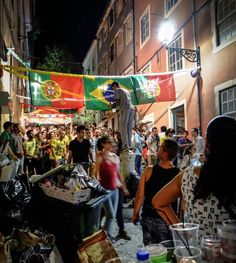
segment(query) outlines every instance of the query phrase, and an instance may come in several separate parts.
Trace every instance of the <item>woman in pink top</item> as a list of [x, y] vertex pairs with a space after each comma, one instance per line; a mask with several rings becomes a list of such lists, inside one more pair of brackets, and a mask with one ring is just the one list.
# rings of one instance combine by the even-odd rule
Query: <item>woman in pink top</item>
[[104, 188], [110, 191], [108, 198], [104, 203], [104, 207], [105, 213], [106, 218], [104, 226], [104, 230], [106, 230], [109, 238], [112, 240], [115, 238], [112, 236], [113, 228], [113, 223], [116, 216], [117, 209], [118, 203], [118, 188], [121, 184], [119, 178], [119, 158], [116, 154], [112, 152], [113, 148], [112, 141], [109, 136], [103, 136], [101, 139], [101, 143], [103, 150], [97, 154], [95, 168], [95, 175], [96, 177]]

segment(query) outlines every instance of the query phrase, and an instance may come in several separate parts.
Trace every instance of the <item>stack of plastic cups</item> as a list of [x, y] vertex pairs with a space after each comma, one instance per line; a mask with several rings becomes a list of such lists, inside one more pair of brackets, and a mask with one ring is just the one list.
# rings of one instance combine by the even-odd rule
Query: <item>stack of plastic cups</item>
[[175, 254], [174, 256], [174, 251], [176, 247], [178, 246], [181, 246], [182, 243], [177, 241], [175, 241], [176, 244], [177, 242], [177, 246], [174, 244], [174, 241], [172, 240], [167, 240], [160, 242], [160, 244], [167, 248], [167, 261], [170, 263], [174, 263], [178, 262], [176, 260]]
[[207, 235], [203, 237], [201, 243], [202, 253], [203, 259], [205, 263], [221, 263], [221, 255], [220, 251], [221, 247], [221, 241], [219, 237], [215, 235]]
[[222, 262], [227, 263], [236, 263], [236, 220], [228, 220], [224, 221], [222, 226], [218, 228], [218, 233], [220, 237], [221, 243], [221, 250]]
[[183, 262], [190, 262], [201, 263], [202, 261], [202, 253], [200, 248], [199, 247], [198, 236], [199, 226], [198, 224], [190, 223], [177, 223], [179, 224], [174, 224], [169, 227], [171, 231], [175, 247], [174, 254], [178, 263]]
[[175, 246], [179, 246], [179, 244], [180, 242], [181, 246], [194, 246], [198, 247], [199, 244], [198, 239], [199, 224], [189, 223], [177, 223], [179, 224], [174, 224], [169, 226], [170, 229], [172, 234], [175, 245]]
[[146, 248], [150, 255], [150, 257], [149, 259], [151, 263], [160, 263], [167, 262], [167, 248], [160, 244], [152, 244], [147, 246], [146, 247]]

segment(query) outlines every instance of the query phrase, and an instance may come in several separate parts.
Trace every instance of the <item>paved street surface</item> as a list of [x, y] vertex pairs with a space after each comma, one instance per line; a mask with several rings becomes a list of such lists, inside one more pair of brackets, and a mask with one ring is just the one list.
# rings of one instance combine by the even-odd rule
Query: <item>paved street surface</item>
[[[124, 217], [125, 221], [125, 229], [130, 236], [131, 236], [131, 240], [129, 241], [121, 239], [115, 242], [113, 245], [117, 252], [119, 256], [125, 256], [129, 258], [133, 258], [136, 259], [136, 252], [139, 248], [143, 246], [142, 239], [142, 233], [141, 226], [139, 225], [134, 225], [132, 222], [132, 218], [133, 208], [123, 208]], [[116, 224], [116, 230], [115, 234], [119, 233], [118, 232], [118, 228]]]

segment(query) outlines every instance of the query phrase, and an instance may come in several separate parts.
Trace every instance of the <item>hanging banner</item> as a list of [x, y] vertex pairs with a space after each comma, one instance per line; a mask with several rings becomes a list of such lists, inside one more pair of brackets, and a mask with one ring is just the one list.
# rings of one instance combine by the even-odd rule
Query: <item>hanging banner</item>
[[[110, 104], [114, 99], [114, 92], [111, 87], [112, 82], [117, 81], [121, 87], [129, 91], [134, 105], [138, 105], [163, 101], [173, 101], [176, 99], [175, 88], [173, 73], [165, 73], [141, 75], [117, 76], [98, 76], [80, 75], [51, 72], [46, 72], [38, 70], [33, 70], [28, 68], [16, 67], [2, 66], [3, 69], [11, 73], [29, 80], [31, 99], [31, 104], [34, 106], [50, 106], [59, 109], [69, 109], [86, 107], [86, 109], [93, 110], [111, 110]], [[29, 77], [24, 75], [27, 71]]]
[[151, 75], [136, 75], [124, 77], [105, 77], [85, 76], [84, 79], [85, 99], [86, 109], [95, 110], [107, 110], [111, 109], [110, 104], [114, 99], [114, 92], [111, 87], [112, 82], [117, 81], [121, 88], [127, 89], [130, 93], [133, 105], [137, 105], [151, 103], [159, 101], [171, 101], [176, 99], [174, 81], [173, 74], [155, 74]]
[[132, 77], [124, 77], [120, 78], [116, 77], [104, 77], [86, 76], [84, 77], [85, 99], [86, 105], [86, 109], [93, 110], [107, 110], [111, 109], [110, 105], [114, 100], [114, 92], [111, 87], [111, 84], [115, 81], [119, 82], [121, 88], [124, 88], [128, 90], [131, 94], [132, 101], [136, 104], [136, 100], [135, 95], [133, 92], [133, 84], [131, 78]]
[[79, 108], [84, 107], [84, 93], [83, 78], [76, 76], [67, 76], [63, 74], [45, 73], [40, 73], [30, 72], [29, 77], [30, 84], [31, 104], [34, 106], [49, 106], [60, 109], [66, 109]]
[[136, 95], [137, 100], [138, 104], [145, 104], [160, 101], [174, 101], [176, 98], [175, 91], [174, 78], [172, 73], [170, 74], [166, 73], [168, 74], [158, 74], [138, 75], [134, 75], [130, 78], [132, 78], [134, 92]]

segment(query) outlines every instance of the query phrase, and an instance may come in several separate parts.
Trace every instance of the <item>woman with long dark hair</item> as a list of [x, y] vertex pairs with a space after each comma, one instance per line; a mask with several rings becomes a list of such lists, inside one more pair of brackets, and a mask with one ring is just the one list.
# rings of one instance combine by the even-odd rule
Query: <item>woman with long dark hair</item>
[[179, 219], [170, 207], [172, 202], [182, 195], [186, 203], [186, 211], [188, 215], [190, 223], [198, 223], [200, 236], [208, 234], [216, 234], [217, 230], [217, 226], [225, 220], [232, 218], [236, 218], [236, 194], [235, 171], [236, 127], [236, 120], [230, 117], [224, 116], [218, 116], [210, 121], [207, 128], [206, 137], [205, 161], [202, 165], [198, 167], [191, 165], [177, 175], [173, 180], [154, 196], [152, 202], [153, 206], [164, 220], [169, 224], [180, 223]]
[[104, 203], [104, 207], [106, 219], [103, 227], [107, 232], [108, 236], [111, 240], [115, 242], [113, 234], [113, 224], [116, 217], [119, 196], [118, 189], [120, 185], [119, 164], [119, 158], [113, 151], [112, 139], [106, 135], [101, 138], [101, 145], [102, 151], [98, 152], [96, 157], [95, 172], [95, 177], [99, 180], [101, 185], [107, 190], [109, 190], [109, 194], [107, 199]]

